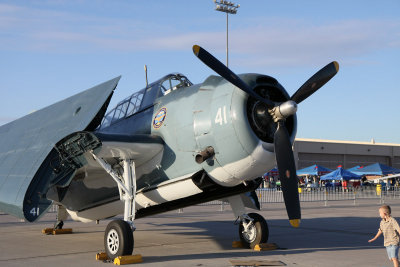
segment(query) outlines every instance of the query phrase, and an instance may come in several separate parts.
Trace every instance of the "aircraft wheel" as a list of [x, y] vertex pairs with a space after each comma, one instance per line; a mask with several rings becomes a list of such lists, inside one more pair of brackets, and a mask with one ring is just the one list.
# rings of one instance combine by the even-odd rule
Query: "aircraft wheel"
[[239, 223], [239, 233], [240, 239], [242, 243], [245, 247], [253, 249], [256, 244], [265, 243], [268, 241], [269, 233], [268, 225], [265, 219], [260, 215], [256, 213], [249, 213], [248, 216], [254, 220], [250, 222], [246, 230], [245, 224], [249, 223], [247, 221]]
[[133, 250], [134, 244], [133, 233], [131, 228], [127, 222], [122, 220], [112, 220], [107, 226], [105, 231], [104, 240], [104, 245], [107, 256], [112, 260], [119, 256], [127, 255], [131, 255]]

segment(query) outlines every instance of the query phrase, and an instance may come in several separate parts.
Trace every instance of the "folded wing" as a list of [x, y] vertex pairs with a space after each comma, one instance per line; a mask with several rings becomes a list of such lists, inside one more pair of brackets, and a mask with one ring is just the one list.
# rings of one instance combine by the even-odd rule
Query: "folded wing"
[[120, 76], [40, 110], [0, 127], [0, 210], [20, 218], [32, 221], [37, 220], [49, 206], [52, 203], [43, 196], [44, 190], [48, 185], [51, 174], [53, 170], [52, 165], [57, 153], [54, 149], [55, 144], [71, 133], [84, 130], [94, 130], [99, 124], [107, 108], [108, 104], [120, 78]]

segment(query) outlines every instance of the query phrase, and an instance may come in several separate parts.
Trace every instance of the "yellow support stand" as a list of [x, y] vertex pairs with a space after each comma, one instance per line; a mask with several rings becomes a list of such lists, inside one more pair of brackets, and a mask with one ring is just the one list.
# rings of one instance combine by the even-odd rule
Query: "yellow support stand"
[[244, 248], [244, 247], [241, 241], [233, 241], [232, 244], [232, 248]]
[[230, 260], [232, 266], [286, 266], [286, 264], [280, 261], [261, 260], [244, 260], [246, 261], [240, 260]]
[[[114, 259], [114, 264], [117, 265], [121, 265], [139, 263], [143, 262], [143, 260], [141, 254], [137, 254], [135, 255], [130, 255], [120, 256]], [[96, 260], [104, 261], [109, 260], [109, 259], [106, 253], [105, 252], [101, 252], [96, 254]]]
[[278, 248], [276, 244], [274, 243], [260, 243], [262, 244], [257, 244], [254, 248], [253, 250], [257, 251], [261, 251], [274, 250]]
[[105, 252], [100, 252], [102, 253], [97, 253], [96, 256], [96, 260], [102, 260], [100, 261], [108, 260], [108, 256], [107, 255]]
[[63, 229], [57, 229], [52, 231], [53, 236], [54, 235], [65, 234], [70, 234], [72, 233], [72, 229], [70, 228], [67, 228]]
[[[259, 251], [274, 250], [278, 248], [278, 246], [274, 243], [260, 243], [262, 244], [258, 244], [252, 249], [255, 251]], [[232, 248], [244, 248], [243, 243], [240, 241], [233, 241], [232, 244]]]
[[50, 228], [46, 228], [42, 230], [42, 233], [45, 234], [59, 235], [60, 234], [70, 234], [72, 233], [72, 229], [71, 228], [59, 229]]
[[139, 263], [143, 262], [143, 260], [141, 254], [136, 254], [138, 255], [120, 256], [114, 259], [114, 264], [117, 265], [123, 265], [128, 264]]
[[45, 234], [52, 234], [52, 231], [55, 229], [53, 228], [46, 228], [42, 230], [42, 233]]

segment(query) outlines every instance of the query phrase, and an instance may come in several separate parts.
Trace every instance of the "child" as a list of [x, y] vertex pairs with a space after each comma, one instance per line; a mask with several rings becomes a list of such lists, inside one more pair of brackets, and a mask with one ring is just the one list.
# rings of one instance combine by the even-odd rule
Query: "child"
[[399, 265], [398, 257], [399, 245], [399, 237], [400, 229], [399, 225], [395, 219], [391, 215], [391, 209], [389, 205], [384, 205], [380, 207], [379, 212], [380, 217], [382, 218], [379, 229], [375, 237], [367, 242], [374, 242], [383, 232], [384, 238], [384, 245], [386, 248], [389, 260], [393, 261], [394, 267], [398, 267]]

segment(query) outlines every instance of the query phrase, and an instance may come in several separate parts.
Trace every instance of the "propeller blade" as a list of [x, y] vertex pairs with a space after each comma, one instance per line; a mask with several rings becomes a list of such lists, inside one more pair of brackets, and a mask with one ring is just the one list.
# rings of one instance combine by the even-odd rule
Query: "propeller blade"
[[248, 87], [249, 86], [234, 73], [227, 67], [217, 59], [204, 49], [197, 45], [193, 45], [193, 50], [194, 54], [206, 65], [217, 73], [222, 77], [240, 89], [244, 91], [251, 96], [264, 103], [270, 108], [275, 107], [275, 103], [272, 101], [261, 97]]
[[307, 98], [320, 88], [325, 84], [333, 77], [335, 76], [339, 69], [339, 64], [335, 61], [332, 62], [328, 64], [316, 73], [310, 78], [292, 95], [291, 100], [295, 101], [298, 104]]
[[275, 133], [274, 140], [275, 152], [278, 170], [284, 199], [287, 212], [291, 225], [295, 227], [299, 227], [301, 216], [300, 204], [298, 192], [298, 183], [292, 147], [289, 136], [289, 134], [283, 121], [278, 122], [278, 127]]

